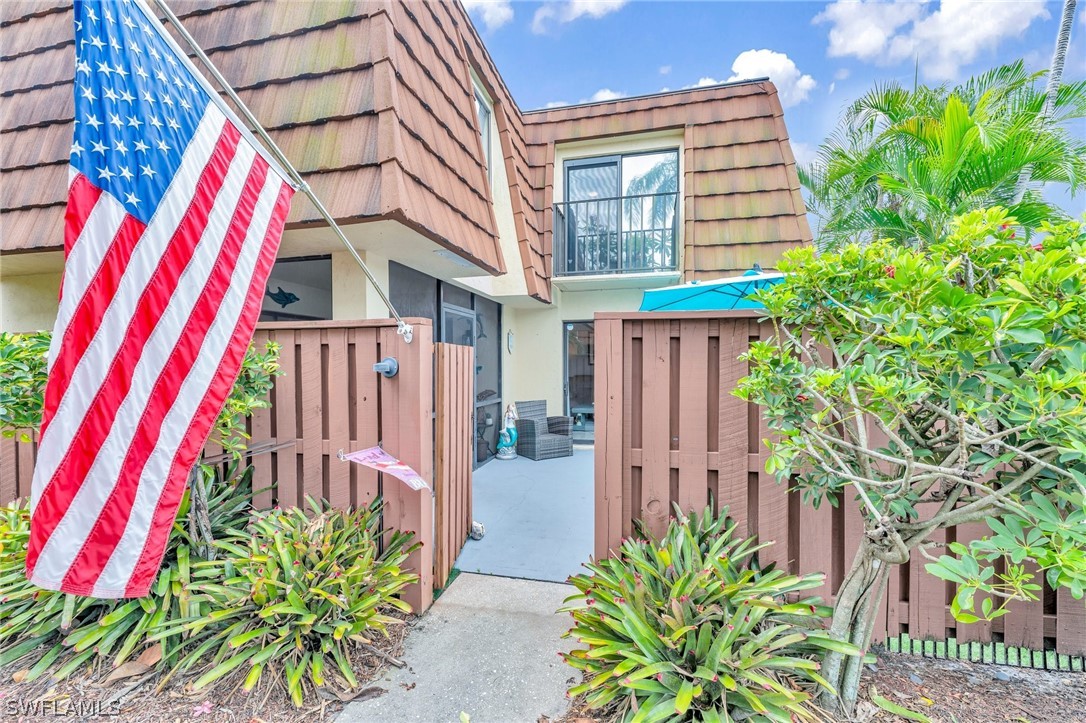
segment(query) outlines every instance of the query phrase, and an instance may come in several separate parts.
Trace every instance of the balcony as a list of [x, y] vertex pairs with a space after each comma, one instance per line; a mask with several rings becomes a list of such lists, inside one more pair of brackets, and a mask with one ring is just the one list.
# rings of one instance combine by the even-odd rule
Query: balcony
[[665, 272], [675, 272], [677, 268], [678, 193], [669, 192], [563, 202], [554, 205], [554, 273], [560, 277], [574, 277]]

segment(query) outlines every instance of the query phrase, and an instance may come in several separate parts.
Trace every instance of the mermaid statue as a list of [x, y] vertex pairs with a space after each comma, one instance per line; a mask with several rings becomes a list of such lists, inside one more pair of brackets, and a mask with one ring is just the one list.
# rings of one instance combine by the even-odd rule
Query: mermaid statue
[[514, 459], [517, 457], [516, 449], [517, 435], [516, 421], [518, 417], [517, 414], [515, 404], [510, 403], [507, 408], [504, 417], [504, 428], [500, 431], [497, 446], [497, 459]]

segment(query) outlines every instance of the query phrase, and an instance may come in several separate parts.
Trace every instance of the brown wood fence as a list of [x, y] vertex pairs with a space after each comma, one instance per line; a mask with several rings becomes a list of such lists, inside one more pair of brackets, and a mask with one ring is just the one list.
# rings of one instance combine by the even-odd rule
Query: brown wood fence
[[[756, 408], [730, 393], [748, 369], [738, 358], [756, 340], [769, 334], [769, 326], [758, 322], [756, 311], [600, 314], [595, 315], [596, 507], [595, 556], [604, 557], [632, 532], [632, 520], [642, 518], [657, 534], [665, 529], [673, 502], [685, 510], [702, 508], [711, 500], [725, 506], [748, 534], [776, 542], [762, 554], [795, 573], [825, 572], [826, 584], [815, 592], [830, 600], [845, 574], [864, 527], [857, 506], [850, 504], [813, 510], [765, 471], [767, 428]], [[927, 573], [919, 554], [892, 573], [876, 625], [877, 641], [907, 633], [914, 639], [956, 637], [959, 642], [1001, 640], [1006, 644], [1073, 655], [1086, 654], [1086, 606], [1064, 590], [1047, 589], [1037, 602], [1013, 603], [1013, 612], [988, 624], [958, 625], [949, 612], [954, 586]], [[986, 533], [986, 525], [971, 523], [939, 533], [948, 541], [966, 542]]]
[[[435, 538], [434, 495], [410, 489], [398, 480], [359, 465], [339, 461], [336, 453], [380, 445], [387, 451], [407, 463], [435, 486], [435, 493], [462, 518], [465, 504], [470, 525], [470, 473], [471, 435], [461, 433], [470, 426], [470, 413], [462, 399], [465, 388], [470, 398], [473, 366], [458, 349], [444, 349], [444, 357], [457, 362], [437, 367], [437, 389], [457, 391], [451, 404], [443, 396], [435, 418], [435, 348], [430, 320], [412, 318], [415, 339], [407, 345], [390, 320], [260, 323], [253, 338], [258, 346], [269, 340], [279, 343], [282, 376], [276, 378], [270, 397], [272, 407], [256, 411], [249, 423], [253, 446], [275, 445], [275, 451], [251, 456], [258, 507], [304, 505], [306, 497], [323, 498], [340, 507], [368, 505], [380, 494], [385, 501], [384, 526], [414, 532], [423, 545], [407, 562], [420, 575], [420, 582], [405, 592], [405, 599], [420, 613], [432, 603], [436, 560], [455, 559], [465, 539], [451, 535]], [[36, 444], [0, 440], [0, 503], [29, 495]], [[372, 371], [373, 363], [392, 356], [399, 362], [398, 375], [388, 379]], [[435, 438], [440, 440], [442, 458], [460, 461], [458, 467], [440, 466], [441, 474], [435, 477]], [[222, 449], [209, 442], [204, 455], [215, 456]], [[466, 462], [467, 481], [461, 471]]]
[[437, 343], [435, 358], [435, 493], [435, 539], [434, 588], [444, 588], [457, 557], [469, 534], [472, 518], [472, 504], [471, 491], [474, 395], [474, 349], [468, 346]]

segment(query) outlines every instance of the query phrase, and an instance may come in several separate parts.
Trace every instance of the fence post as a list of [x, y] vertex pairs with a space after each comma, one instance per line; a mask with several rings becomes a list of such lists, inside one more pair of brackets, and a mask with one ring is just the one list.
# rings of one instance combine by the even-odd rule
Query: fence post
[[596, 411], [595, 422], [595, 532], [594, 551], [596, 560], [606, 558], [610, 551], [620, 546], [622, 533], [623, 457], [623, 386], [624, 382], [623, 323], [619, 320], [603, 320], [597, 318], [595, 322], [596, 363], [594, 407]]
[[[382, 448], [416, 470], [424, 479], [433, 485], [433, 352], [432, 327], [427, 323], [416, 323], [414, 327], [414, 338], [411, 344], [405, 343], [394, 327], [381, 327], [380, 332], [380, 357], [395, 357], [400, 365], [395, 377], [380, 379], [381, 431]], [[412, 490], [395, 478], [385, 475], [382, 488], [385, 504], [384, 527], [414, 532], [421, 547], [408, 558], [407, 566], [419, 575], [419, 582], [405, 591], [404, 598], [418, 615], [425, 612], [433, 601], [434, 539], [433, 528], [433, 498], [430, 492]], [[368, 369], [358, 373], [374, 373]]]

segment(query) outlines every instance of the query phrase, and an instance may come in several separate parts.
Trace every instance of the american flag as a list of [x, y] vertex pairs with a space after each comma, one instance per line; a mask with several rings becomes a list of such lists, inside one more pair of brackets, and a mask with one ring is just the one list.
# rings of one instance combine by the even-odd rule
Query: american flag
[[157, 574], [189, 473], [236, 378], [253, 331], [294, 190], [277, 166], [271, 166], [242, 124], [219, 101], [140, 0], [96, 2], [75, 1], [75, 133], [70, 158], [70, 183], [65, 226], [65, 266], [58, 317], [53, 334], [39, 448], [31, 494], [32, 520], [26, 566], [27, 578], [41, 587], [97, 597], [138, 597], [146, 595]]

